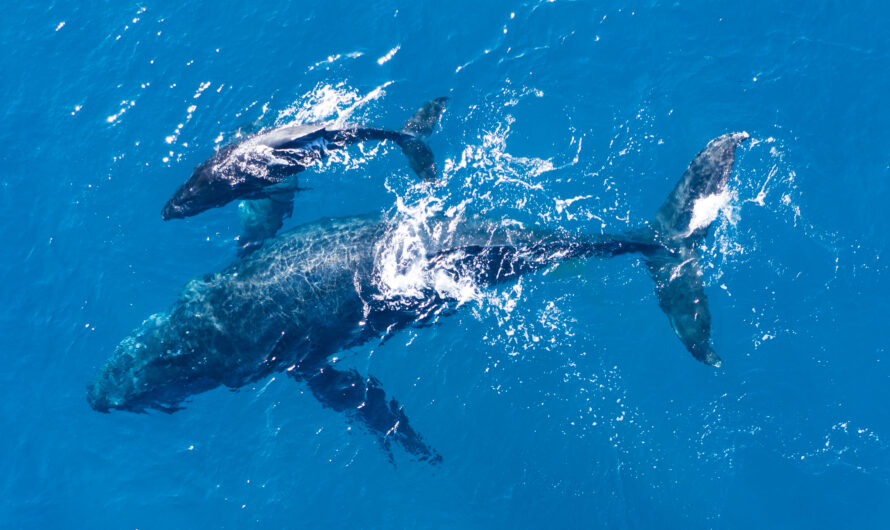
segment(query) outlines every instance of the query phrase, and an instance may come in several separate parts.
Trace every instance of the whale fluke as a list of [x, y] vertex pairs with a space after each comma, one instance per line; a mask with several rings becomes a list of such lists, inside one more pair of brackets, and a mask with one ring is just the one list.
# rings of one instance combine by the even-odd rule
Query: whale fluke
[[698, 360], [712, 366], [719, 367], [722, 361], [710, 346], [710, 335], [711, 317], [702, 281], [697, 250], [690, 248], [682, 248], [675, 252], [662, 248], [648, 256], [647, 265], [655, 282], [655, 291], [660, 307], [668, 318], [673, 330], [689, 352]]
[[720, 366], [721, 360], [710, 345], [710, 330], [711, 318], [702, 282], [697, 246], [706, 236], [716, 217], [714, 201], [719, 203], [726, 190], [726, 184], [732, 170], [736, 148], [750, 136], [744, 132], [725, 134], [712, 140], [693, 160], [650, 224], [653, 240], [657, 243], [644, 252], [647, 257], [647, 265], [656, 284], [655, 291], [661, 308], [667, 316], [675, 332], [686, 348], [696, 359], [713, 366]]
[[436, 125], [444, 112], [448, 97], [441, 97], [428, 101], [405, 123], [401, 130], [402, 132], [423, 140], [425, 140], [431, 135], [434, 130]]
[[434, 129], [445, 109], [448, 97], [439, 97], [424, 104], [405, 124], [400, 131], [404, 134], [396, 139], [396, 143], [400, 146], [414, 172], [424, 180], [430, 181], [437, 179], [437, 173], [434, 161], [434, 156], [426, 141]]

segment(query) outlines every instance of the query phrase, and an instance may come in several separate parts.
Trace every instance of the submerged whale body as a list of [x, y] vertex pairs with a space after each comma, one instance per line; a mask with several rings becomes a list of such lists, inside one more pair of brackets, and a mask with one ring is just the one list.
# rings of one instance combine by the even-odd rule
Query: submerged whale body
[[424, 180], [433, 180], [438, 177], [433, 154], [426, 142], [444, 111], [447, 98], [441, 97], [427, 102], [397, 131], [349, 125], [337, 127], [323, 123], [291, 125], [264, 130], [221, 148], [210, 158], [196, 167], [191, 177], [175, 192], [162, 209], [162, 216], [165, 220], [189, 217], [236, 200], [248, 199], [241, 207], [242, 233], [240, 238], [242, 254], [257, 248], [282, 226], [283, 219], [292, 213], [294, 192], [299, 190], [296, 175], [328, 156], [330, 152], [360, 142], [389, 140], [400, 146], [414, 172]]
[[425, 235], [423, 270], [429, 281], [411, 296], [391, 294], [381, 276], [382, 254], [392, 233], [391, 223], [379, 215], [326, 220], [298, 227], [271, 240], [262, 248], [238, 260], [223, 271], [190, 281], [171, 308], [148, 319], [120, 344], [88, 388], [87, 399], [96, 411], [161, 409], [172, 413], [191, 395], [220, 386], [236, 388], [281, 370], [307, 386], [320, 403], [363, 425], [388, 448], [394, 442], [419, 459], [437, 461], [439, 457], [413, 429], [398, 402], [387, 397], [377, 380], [338, 367], [328, 360], [336, 352], [428, 320], [456, 301], [443, 284], [459, 285], [468, 281], [480, 287], [492, 287], [570, 258], [603, 258], [634, 252], [642, 254], [655, 281], [658, 302], [687, 351], [705, 364], [718, 365], [720, 361], [710, 344], [710, 317], [695, 249], [713, 219], [703, 221], [696, 216], [695, 203], [725, 190], [737, 146], [749, 136], [736, 132], [714, 139], [694, 160], [653, 220], [641, 229], [619, 235], [568, 235], [476, 219], [466, 219], [445, 235]]

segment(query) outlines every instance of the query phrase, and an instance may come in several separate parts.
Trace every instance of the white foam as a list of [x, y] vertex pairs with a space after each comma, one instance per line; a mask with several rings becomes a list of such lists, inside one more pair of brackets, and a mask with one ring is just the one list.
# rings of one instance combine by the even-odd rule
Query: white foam
[[279, 112], [275, 126], [324, 122], [331, 122], [333, 127], [342, 126], [346, 121], [356, 110], [381, 97], [385, 94], [385, 90], [393, 81], [388, 81], [363, 95], [356, 90], [347, 88], [344, 82], [335, 85], [323, 84], [318, 84], [315, 88], [299, 97], [293, 105]]
[[431, 281], [442, 283], [442, 279], [433, 279], [429, 277], [425, 236], [429, 231], [428, 220], [443, 209], [441, 201], [431, 196], [427, 196], [415, 204], [407, 205], [402, 197], [398, 197], [396, 203], [399, 220], [392, 228], [387, 237], [383, 239], [377, 250], [378, 257], [376, 261], [378, 286], [384, 298], [404, 297], [421, 298], [424, 290], [430, 287]]
[[395, 54], [400, 50], [400, 46], [397, 46], [391, 49], [388, 53], [381, 57], [377, 59], [378, 65], [382, 65], [392, 59]]
[[558, 214], [562, 214], [565, 210], [566, 212], [566, 216], [568, 220], [572, 220], [575, 217], [570, 213], [566, 211], [574, 202], [591, 198], [593, 197], [590, 195], [586, 195], [580, 196], [581, 195], [568, 199], [563, 199], [555, 198], [555, 207]]

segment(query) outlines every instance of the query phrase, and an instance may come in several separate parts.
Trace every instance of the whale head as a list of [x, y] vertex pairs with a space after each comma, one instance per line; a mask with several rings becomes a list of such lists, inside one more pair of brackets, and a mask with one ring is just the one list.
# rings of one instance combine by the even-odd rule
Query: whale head
[[236, 178], [221, 169], [216, 156], [195, 167], [191, 176], [173, 195], [164, 206], [161, 213], [164, 220], [190, 217], [212, 208], [224, 205], [238, 198], [245, 198], [257, 191], [256, 187], [250, 179]]
[[87, 400], [92, 408], [100, 412], [108, 412], [114, 409], [142, 412], [148, 409], [156, 409], [168, 412], [178, 410], [179, 404], [190, 395], [219, 385], [208, 376], [207, 363], [201, 361], [200, 355], [179, 337], [171, 325], [169, 313], [160, 313], [150, 317], [128, 337], [117, 346], [114, 353], [87, 389]]

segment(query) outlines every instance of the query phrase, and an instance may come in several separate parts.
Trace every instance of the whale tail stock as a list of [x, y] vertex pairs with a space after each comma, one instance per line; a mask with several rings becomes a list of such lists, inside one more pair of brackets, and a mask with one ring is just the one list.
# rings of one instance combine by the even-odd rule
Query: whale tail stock
[[490, 282], [510, 280], [525, 272], [539, 269], [543, 265], [574, 258], [611, 257], [631, 253], [642, 253], [655, 283], [655, 291], [660, 307], [668, 318], [674, 331], [689, 352], [698, 360], [708, 365], [719, 366], [721, 361], [710, 345], [710, 314], [702, 281], [697, 247], [706, 236], [721, 206], [726, 199], [726, 184], [731, 173], [736, 149], [749, 137], [746, 132], [726, 134], [711, 141], [694, 159], [653, 219], [642, 228], [618, 235], [599, 234], [582, 237], [568, 243], [560, 238], [542, 240], [520, 250], [512, 245], [475, 245], [445, 249], [433, 256], [432, 261], [441, 260], [449, 266], [480, 274]]
[[655, 283], [655, 291], [660, 307], [668, 318], [676, 334], [690, 353], [701, 362], [713, 366], [720, 366], [721, 360], [710, 345], [710, 328], [711, 318], [702, 281], [697, 247], [706, 236], [716, 217], [716, 210], [726, 189], [726, 184], [731, 172], [737, 147], [750, 136], [744, 132], [725, 134], [712, 140], [694, 159], [647, 227], [629, 234], [628, 241], [646, 256], [646, 263]]
[[440, 97], [427, 102], [405, 123], [395, 141], [401, 148], [407, 158], [413, 171], [424, 180], [431, 181], [437, 179], [437, 172], [434, 160], [434, 156], [426, 141], [433, 131], [445, 109], [448, 97]]

